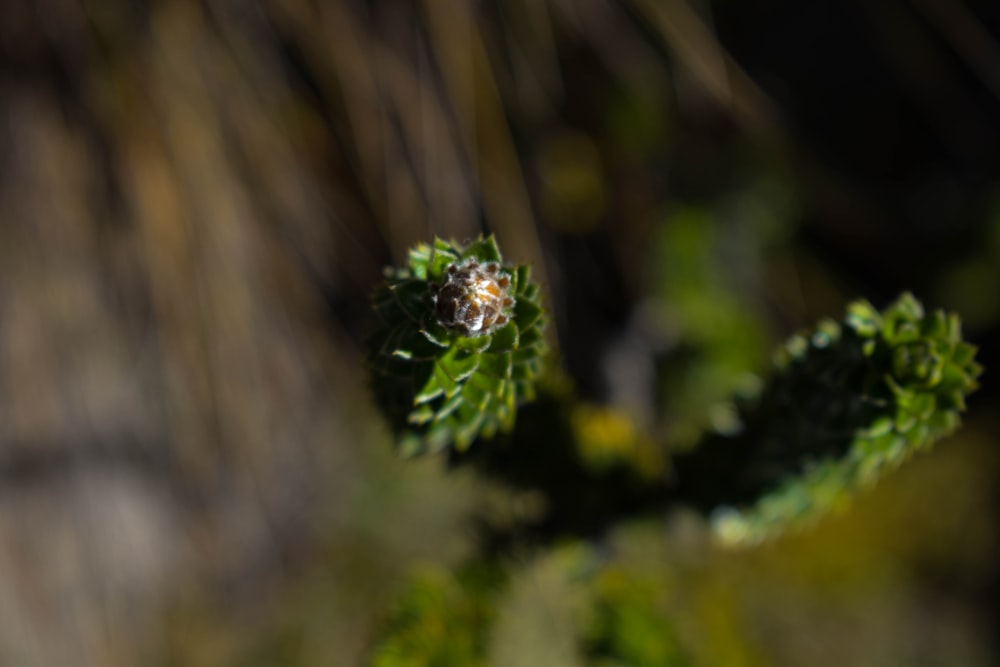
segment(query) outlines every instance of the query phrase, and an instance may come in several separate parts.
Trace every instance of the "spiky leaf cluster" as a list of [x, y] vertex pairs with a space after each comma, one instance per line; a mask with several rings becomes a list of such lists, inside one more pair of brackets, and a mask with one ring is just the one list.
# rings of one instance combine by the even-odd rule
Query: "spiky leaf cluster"
[[[926, 315], [920, 303], [907, 292], [881, 313], [865, 300], [851, 303], [843, 322], [823, 321], [812, 334], [795, 336], [782, 347], [775, 360], [775, 373], [754, 404], [741, 406], [746, 430], [738, 438], [710, 440], [692, 461], [705, 472], [716, 473], [715, 499], [728, 506], [716, 514], [716, 525], [723, 537], [734, 542], [756, 542], [795, 521], [846, 503], [852, 492], [873, 483], [883, 474], [958, 427], [966, 396], [975, 389], [982, 369], [974, 360], [976, 348], [963, 341], [958, 316], [938, 311]], [[709, 458], [728, 463], [717, 470], [704, 469]], [[751, 510], [732, 509], [754, 503]]]
[[[480, 238], [466, 246], [436, 238], [433, 244], [419, 244], [410, 251], [407, 267], [387, 270], [384, 282], [376, 289], [373, 304], [377, 324], [369, 340], [369, 357], [376, 397], [397, 432], [400, 452], [410, 455], [436, 451], [452, 446], [465, 451], [477, 437], [491, 438], [497, 431], [512, 429], [519, 401], [534, 399], [536, 378], [541, 371], [545, 344], [542, 333], [544, 320], [538, 285], [530, 280], [530, 267], [505, 265], [493, 237]], [[494, 266], [513, 302], [494, 327], [486, 328], [477, 337], [443, 325], [435, 309], [435, 291], [448, 281], [449, 268], [468, 266], [471, 262]]]

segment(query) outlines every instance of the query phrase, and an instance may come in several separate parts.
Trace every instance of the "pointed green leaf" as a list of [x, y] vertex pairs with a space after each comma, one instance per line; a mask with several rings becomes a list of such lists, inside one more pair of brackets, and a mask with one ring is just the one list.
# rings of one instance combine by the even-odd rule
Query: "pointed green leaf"
[[445, 328], [436, 323], [428, 323], [419, 331], [425, 338], [433, 344], [442, 348], [447, 348], [451, 346], [451, 336]]
[[433, 374], [427, 380], [425, 384], [413, 399], [414, 406], [428, 402], [444, 394], [446, 389], [438, 382], [437, 374]]
[[471, 384], [479, 389], [492, 395], [494, 398], [499, 399], [502, 393], [503, 384], [505, 380], [481, 372], [473, 375], [466, 384]]
[[964, 394], [961, 390], [958, 389], [945, 393], [939, 396], [940, 403], [940, 407], [947, 410], [964, 411], [966, 406]]
[[453, 345], [459, 349], [474, 353], [480, 353], [486, 350], [492, 342], [492, 338], [489, 334], [475, 337], [455, 336]]
[[859, 301], [851, 303], [848, 307], [845, 323], [855, 331], [860, 336], [864, 338], [869, 338], [876, 334], [881, 323], [881, 317], [875, 308], [868, 301]]
[[486, 411], [492, 399], [493, 393], [484, 389], [475, 382], [470, 381], [465, 384], [462, 389], [462, 396], [474, 407], [480, 411]]
[[407, 418], [408, 422], [415, 425], [421, 425], [430, 422], [434, 417], [435, 413], [431, 405], [423, 404], [411, 411]]
[[427, 267], [431, 254], [431, 246], [421, 243], [410, 250], [408, 255], [410, 271], [412, 272], [414, 278], [421, 280], [427, 280]]
[[480, 427], [485, 419], [484, 413], [477, 410], [467, 403], [463, 403], [458, 410], [458, 426], [455, 432], [455, 442], [456, 448], [460, 451], [466, 450], [475, 438], [479, 431]]
[[976, 346], [963, 342], [959, 342], [954, 347], [952, 355], [952, 363], [959, 366], [967, 366], [973, 359], [977, 350]]
[[481, 357], [477, 354], [472, 354], [453, 347], [439, 362], [440, 367], [456, 382], [462, 382], [476, 371]]
[[512, 321], [499, 329], [492, 334], [492, 342], [486, 352], [493, 353], [509, 351], [517, 349], [519, 341], [519, 337], [518, 326]]
[[482, 263], [495, 262], [501, 262], [501, 256], [494, 237], [492, 234], [487, 237], [478, 239], [465, 249], [461, 254], [462, 260], [475, 259]]
[[540, 329], [536, 326], [532, 326], [525, 329], [521, 329], [519, 332], [519, 347], [531, 347], [543, 339]]
[[440, 346], [432, 342], [419, 330], [409, 329], [391, 352], [391, 356], [412, 361], [427, 361], [435, 359], [440, 353]]
[[947, 321], [947, 339], [953, 343], [959, 343], [962, 339], [961, 321], [957, 314], [953, 313], [949, 313]]
[[900, 410], [895, 417], [894, 426], [895, 430], [899, 432], [906, 432], [916, 424], [916, 418], [914, 414], [908, 411]]
[[541, 359], [530, 359], [530, 360], [519, 362], [515, 362], [512, 368], [512, 379], [517, 380], [528, 380], [536, 377], [540, 374], [541, 366]]
[[536, 391], [534, 382], [528, 381], [515, 381], [515, 387], [516, 395], [523, 401], [534, 401], [536, 398]]
[[433, 419], [437, 421], [443, 420], [459, 408], [465, 399], [463, 397], [461, 392], [459, 392], [445, 402], [433, 415]]
[[525, 330], [532, 326], [541, 316], [542, 312], [542, 308], [531, 300], [525, 299], [518, 299], [514, 307], [514, 320], [521, 330]]
[[499, 421], [493, 416], [489, 414], [486, 414], [480, 428], [480, 434], [483, 439], [492, 439], [497, 433], [499, 426]]
[[518, 296], [522, 295], [531, 284], [530, 275], [531, 271], [529, 266], [525, 265], [519, 265], [516, 270], [516, 279], [517, 289], [516, 293]]
[[440, 283], [443, 279], [448, 266], [460, 262], [459, 254], [451, 245], [440, 239], [436, 239], [435, 244], [434, 251], [427, 265], [426, 279], [431, 282]]
[[435, 366], [433, 373], [433, 378], [437, 385], [442, 388], [446, 397], [451, 398], [460, 388], [460, 383], [450, 376], [442, 366], [439, 364]]
[[487, 353], [483, 354], [480, 364], [480, 371], [484, 374], [491, 377], [502, 379], [509, 379], [511, 375], [512, 363], [511, 352], [503, 352], [501, 353]]
[[905, 292], [899, 297], [895, 303], [891, 305], [889, 311], [900, 314], [907, 319], [912, 320], [920, 320], [924, 315], [924, 310], [922, 304], [909, 292]]

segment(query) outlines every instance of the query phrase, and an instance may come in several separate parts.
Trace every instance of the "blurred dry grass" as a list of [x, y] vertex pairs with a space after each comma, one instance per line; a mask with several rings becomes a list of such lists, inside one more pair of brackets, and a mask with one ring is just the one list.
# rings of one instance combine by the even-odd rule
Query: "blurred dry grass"
[[159, 654], [166, 642], [160, 605], [178, 587], [226, 585], [254, 597], [261, 582], [290, 563], [344, 516], [362, 446], [369, 444], [359, 342], [367, 294], [383, 263], [433, 233], [464, 239], [478, 232], [484, 219], [511, 256], [545, 266], [516, 151], [500, 103], [500, 85], [519, 86], [542, 116], [557, 75], [548, 8], [528, 1], [509, 7], [518, 23], [518, 82], [494, 70], [475, 7], [465, 4], [179, 2], [153, 4], [48, 2], [8, 4], [2, 11], [2, 153], [0, 157], [0, 346], [2, 474], [0, 661], [9, 664], [134, 664]]
[[[224, 663], [241, 651], [225, 644], [277, 607], [295, 626], [302, 606], [325, 605], [295, 640], [300, 664], [327, 664], [330, 640], [348, 665], [365, 650], [371, 623], [408, 558], [454, 559], [466, 546], [454, 530], [475, 492], [469, 479], [422, 464], [401, 471], [366, 400], [360, 347], [368, 291], [384, 263], [402, 258], [408, 246], [433, 234], [461, 239], [491, 229], [508, 255], [535, 267], [557, 314], [578, 288], [555, 258], [558, 234], [604, 228], [612, 206], [620, 225], [604, 247], [626, 270], [624, 291], [635, 297], [643, 272], [630, 261], [643, 248], [662, 196], [627, 157], [609, 169], [606, 147], [564, 119], [595, 110], [567, 108], [567, 69], [561, 61], [571, 51], [655, 110], [669, 88], [681, 107], [737, 120], [758, 143], [779, 152], [791, 149], [761, 93], [737, 70], [687, 3], [635, 1], [627, 10], [604, 0], [499, 3], [174, 0], [152, 3], [51, 1], [4, 4], [0, 12], [0, 585], [0, 663], [22, 665], [102, 665]], [[817, 175], [819, 196], [840, 202], [846, 190]], [[329, 588], [295, 578], [318, 563]], [[632, 12], [652, 26], [650, 39]]]

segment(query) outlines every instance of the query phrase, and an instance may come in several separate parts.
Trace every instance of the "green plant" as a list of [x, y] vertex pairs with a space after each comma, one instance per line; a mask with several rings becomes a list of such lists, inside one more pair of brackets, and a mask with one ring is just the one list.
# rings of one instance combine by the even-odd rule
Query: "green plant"
[[489, 630], [495, 616], [494, 596], [503, 582], [504, 574], [500, 569], [490, 566], [468, 567], [454, 574], [433, 567], [416, 574], [396, 601], [385, 622], [382, 637], [371, 659], [371, 667], [420, 667], [485, 666]]
[[518, 403], [535, 397], [535, 381], [542, 369], [545, 342], [542, 333], [544, 322], [538, 285], [530, 280], [530, 267], [505, 264], [492, 236], [464, 245], [437, 239], [431, 244], [421, 244], [410, 250], [407, 267], [387, 270], [384, 282], [378, 287], [372, 300], [377, 322], [368, 344], [375, 396], [396, 430], [399, 450], [407, 456], [452, 447], [465, 451], [477, 437], [487, 438], [513, 427]]
[[[672, 473], [677, 485], [671, 500], [713, 512], [721, 535], [734, 542], [756, 542], [788, 525], [844, 504], [852, 493], [870, 484], [910, 456], [955, 429], [982, 368], [974, 361], [975, 347], [963, 341], [958, 316], [940, 311], [929, 313], [907, 292], [881, 313], [865, 300], [851, 303], [842, 322], [823, 320], [814, 331], [792, 337], [775, 355], [771, 372], [758, 394], [737, 396], [738, 433], [706, 435], [694, 449], [676, 455]], [[477, 437], [488, 438], [513, 428], [518, 402], [534, 398], [545, 347], [538, 285], [530, 281], [528, 266], [504, 265], [493, 236], [463, 246], [438, 239], [411, 249], [407, 268], [389, 270], [373, 299], [378, 323], [368, 343], [376, 396], [398, 433], [398, 447], [405, 455], [445, 449], [466, 450]], [[546, 464], [547, 475], [566, 475], [578, 462], [554, 460]], [[544, 461], [553, 443], [531, 443], [533, 461]], [[597, 432], [591, 427], [578, 432], [554, 431], [584, 443]], [[546, 477], [532, 476], [532, 487], [546, 494]], [[561, 447], [559, 457], [591, 448]], [[494, 466], [493, 473], [509, 484], [511, 475]]]
[[771, 378], [760, 395], [740, 405], [745, 430], [736, 437], [711, 437], [690, 455], [677, 460], [683, 496], [706, 509], [715, 508], [716, 525], [721, 535], [730, 542], [754, 543], [795, 522], [843, 505], [854, 492], [874, 483], [877, 479], [958, 426], [967, 395], [975, 389], [982, 367], [974, 361], [975, 347], [963, 341], [958, 316], [938, 311], [928, 314], [911, 294], [903, 294], [881, 314], [867, 300], [850, 303], [842, 323], [825, 320], [811, 333], [793, 336], [777, 353]]
[[[525, 575], [511, 559], [495, 558], [514, 547], [536, 546], [568, 535], [590, 537], [625, 519], [660, 514], [670, 506], [695, 506], [712, 519], [717, 535], [730, 544], [752, 545], [846, 504], [852, 496], [956, 428], [968, 394], [976, 389], [982, 368], [975, 360], [976, 348], [963, 340], [958, 316], [940, 311], [929, 312], [908, 292], [880, 312], [865, 300], [850, 304], [842, 321], [824, 320], [812, 331], [794, 336], [780, 347], [757, 391], [736, 395], [732, 429], [703, 435], [691, 448], [675, 453], [669, 467], [657, 464], [666, 448], [638, 429], [623, 415], [579, 401], [572, 391], [547, 389], [514, 430], [517, 401], [534, 396], [544, 348], [537, 286], [529, 281], [527, 268], [504, 265], [492, 237], [463, 246], [438, 240], [411, 250], [408, 267], [390, 271], [374, 299], [378, 322], [370, 347], [377, 396], [399, 433], [399, 446], [406, 454], [452, 448], [451, 464], [475, 463], [477, 471], [513, 493], [538, 493], [541, 509], [522, 520], [507, 517], [502, 530], [485, 514], [482, 559], [503, 571], [488, 590], [445, 579], [412, 588], [376, 644], [376, 664], [478, 664], [485, 661], [499, 606], [510, 593], [501, 585]], [[621, 561], [584, 542], [585, 566], [570, 577], [580, 617], [573, 623], [572, 647], [588, 665], [689, 664], [688, 655], [675, 633], [663, 598], [652, 591], [662, 579], [638, 576]], [[476, 437], [490, 437], [500, 429], [513, 431], [501, 445], [465, 451]], [[465, 633], [462, 637], [441, 630], [447, 626]], [[458, 573], [477, 564], [474, 556]]]

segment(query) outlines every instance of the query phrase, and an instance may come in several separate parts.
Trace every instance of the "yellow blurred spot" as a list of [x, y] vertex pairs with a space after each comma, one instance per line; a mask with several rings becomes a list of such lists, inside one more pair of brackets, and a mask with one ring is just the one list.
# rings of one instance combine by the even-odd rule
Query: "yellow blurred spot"
[[589, 467], [599, 471], [623, 464], [631, 468], [643, 477], [650, 479], [663, 475], [665, 467], [664, 458], [648, 436], [640, 431], [626, 414], [614, 408], [583, 403], [574, 409], [571, 421], [580, 456]]

